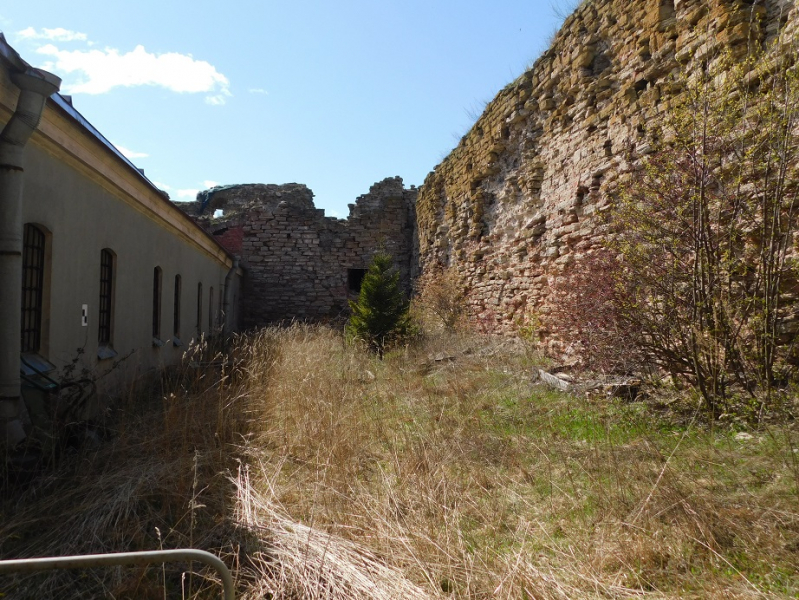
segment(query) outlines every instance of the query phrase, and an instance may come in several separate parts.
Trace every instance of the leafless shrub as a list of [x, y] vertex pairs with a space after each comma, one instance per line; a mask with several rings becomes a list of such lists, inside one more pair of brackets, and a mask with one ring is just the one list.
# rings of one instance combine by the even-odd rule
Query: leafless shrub
[[447, 331], [453, 331], [463, 326], [466, 315], [466, 302], [464, 286], [455, 269], [429, 269], [417, 280], [417, 294], [414, 304], [418, 317], [429, 329], [442, 328]]
[[592, 370], [615, 374], [629, 374], [640, 370], [644, 363], [645, 357], [641, 347], [640, 331], [633, 322], [626, 318], [623, 307], [630, 302], [623, 281], [620, 276], [622, 267], [614, 253], [604, 249], [597, 249], [585, 255], [558, 278], [551, 289], [553, 301], [551, 310], [547, 316], [547, 324], [557, 338], [566, 346], [565, 351], [576, 356], [582, 365]]

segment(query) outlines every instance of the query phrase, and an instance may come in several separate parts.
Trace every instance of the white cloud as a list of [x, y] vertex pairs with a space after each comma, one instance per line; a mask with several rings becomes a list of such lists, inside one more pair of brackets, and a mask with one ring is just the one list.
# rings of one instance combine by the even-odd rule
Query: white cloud
[[215, 181], [211, 180], [205, 180], [204, 179], [203, 184], [207, 189], [220, 185], [220, 182]]
[[141, 44], [126, 54], [110, 47], [103, 50], [62, 50], [52, 44], [47, 44], [37, 49], [38, 53], [53, 59], [45, 68], [60, 74], [78, 74], [78, 82], [66, 82], [62, 91], [68, 94], [86, 93], [91, 94], [103, 94], [116, 87], [125, 87], [147, 85], [159, 86], [178, 93], [210, 93], [205, 102], [214, 105], [224, 104], [227, 97], [232, 95], [229, 89], [229, 80], [208, 62], [194, 59], [191, 55], [172, 52], [161, 54], [148, 53]]
[[113, 144], [127, 159], [145, 158], [149, 157], [149, 154], [130, 150], [118, 144]]
[[226, 98], [232, 95], [228, 90], [224, 90], [222, 93], [215, 95], [208, 96], [205, 98], [205, 102], [210, 105], [215, 106], [222, 105], [226, 103]]
[[43, 39], [53, 41], [69, 42], [72, 41], [87, 41], [87, 35], [83, 33], [73, 31], [62, 28], [44, 28], [40, 31], [36, 31], [32, 26], [20, 31], [16, 35], [22, 39]]
[[191, 200], [195, 200], [196, 196], [199, 191], [198, 189], [177, 189], [176, 194], [177, 198], [183, 199], [184, 201]]
[[249, 88], [248, 91], [249, 93], [256, 94], [268, 95], [270, 93], [266, 90], [261, 88]]
[[160, 182], [152, 180], [152, 183], [158, 188], [165, 191], [169, 191], [173, 188], [167, 184], [164, 184]]

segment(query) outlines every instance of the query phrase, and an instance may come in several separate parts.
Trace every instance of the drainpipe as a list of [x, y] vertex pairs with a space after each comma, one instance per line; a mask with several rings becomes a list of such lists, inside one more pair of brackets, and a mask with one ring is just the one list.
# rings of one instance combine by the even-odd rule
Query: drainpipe
[[[0, 444], [14, 446], [25, 437], [20, 418], [21, 385], [20, 378], [21, 324], [22, 244], [23, 231], [22, 216], [23, 164], [22, 157], [24, 148], [39, 123], [47, 98], [58, 90], [61, 82], [60, 78], [43, 71], [31, 68], [15, 54], [22, 67], [12, 63], [11, 81], [20, 89], [16, 109], [0, 135], [0, 307], [0, 415]], [[7, 58], [9, 47], [5, 44], [3, 56]]]
[[232, 314], [231, 307], [233, 303], [233, 287], [232, 282], [239, 265], [239, 258], [235, 257], [231, 268], [225, 278], [224, 285], [223, 308], [223, 337], [225, 338], [230, 334], [232, 327]]

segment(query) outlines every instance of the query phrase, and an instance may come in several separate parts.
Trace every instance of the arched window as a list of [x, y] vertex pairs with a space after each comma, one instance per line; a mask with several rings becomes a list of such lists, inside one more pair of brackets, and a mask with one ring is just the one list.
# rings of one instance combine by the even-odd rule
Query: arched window
[[161, 308], [162, 286], [162, 271], [160, 267], [156, 266], [153, 272], [153, 297], [152, 320], [152, 335], [154, 339], [160, 339], [161, 335]]
[[174, 296], [173, 319], [173, 331], [174, 337], [179, 338], [180, 328], [180, 316], [181, 294], [181, 276], [176, 274], [174, 282]]
[[209, 334], [212, 334], [215, 326], [214, 319], [214, 289], [211, 285], [209, 292], [209, 309], [208, 316]]
[[109, 248], [101, 250], [100, 290], [98, 318], [99, 323], [98, 334], [98, 341], [101, 346], [108, 346], [112, 345], [113, 327], [114, 303], [115, 271], [115, 255]]
[[42, 337], [42, 323], [45, 258], [45, 233], [34, 225], [25, 223], [23, 235], [22, 305], [21, 322], [21, 352], [40, 352]]
[[198, 335], [202, 335], [202, 318], [203, 298], [202, 300], [203, 292], [203, 287], [201, 282], [199, 282], [197, 288], [197, 304], [196, 323], [196, 327]]

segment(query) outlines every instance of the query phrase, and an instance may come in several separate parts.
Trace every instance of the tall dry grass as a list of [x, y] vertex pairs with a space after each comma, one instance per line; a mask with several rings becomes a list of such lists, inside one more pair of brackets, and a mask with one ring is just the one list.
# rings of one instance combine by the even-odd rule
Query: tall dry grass
[[[529, 356], [508, 340], [446, 335], [389, 354], [383, 362], [346, 345], [339, 333], [323, 328], [297, 326], [286, 329], [268, 329], [238, 342], [230, 356], [193, 359], [120, 408], [117, 431], [100, 449], [78, 451], [60, 467], [3, 506], [0, 548], [3, 556], [194, 546], [216, 551], [232, 566], [243, 598], [582, 598], [675, 597], [716, 598], [795, 597], [799, 591], [799, 442], [793, 423], [752, 432], [750, 439], [731, 430], [710, 430], [691, 418], [673, 418], [655, 402], [627, 404], [600, 396], [569, 396], [541, 389], [532, 379]], [[210, 597], [219, 592], [211, 574], [178, 568], [127, 569], [42, 575], [0, 583], [9, 597], [164, 597]], [[141, 397], [151, 397], [151, 410], [143, 410]]]

